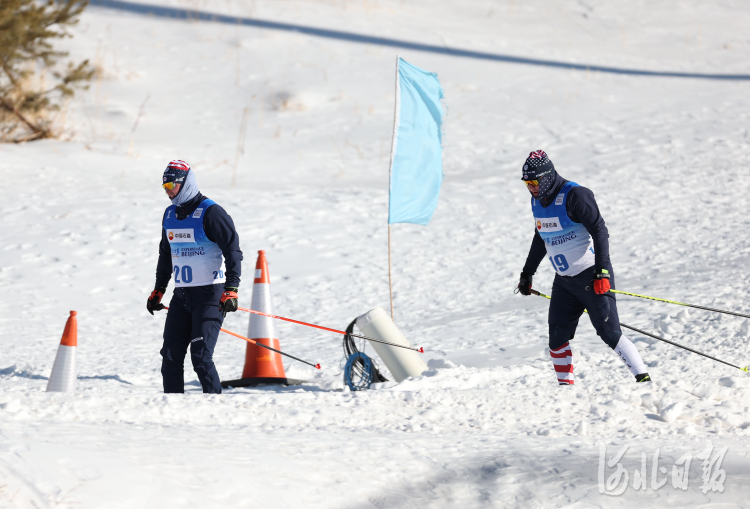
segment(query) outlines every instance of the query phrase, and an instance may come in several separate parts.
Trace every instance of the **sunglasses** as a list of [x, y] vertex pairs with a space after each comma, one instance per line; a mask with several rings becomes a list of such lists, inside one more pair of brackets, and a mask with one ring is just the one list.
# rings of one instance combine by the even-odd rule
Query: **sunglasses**
[[538, 186], [540, 181], [540, 178], [545, 176], [550, 173], [551, 169], [548, 169], [548, 170], [540, 174], [536, 175], [538, 179], [532, 180], [523, 180], [524, 183], [528, 186]]
[[176, 187], [177, 183], [173, 182], [166, 182], [168, 183], [164, 183], [162, 187], [166, 190], [172, 190]]

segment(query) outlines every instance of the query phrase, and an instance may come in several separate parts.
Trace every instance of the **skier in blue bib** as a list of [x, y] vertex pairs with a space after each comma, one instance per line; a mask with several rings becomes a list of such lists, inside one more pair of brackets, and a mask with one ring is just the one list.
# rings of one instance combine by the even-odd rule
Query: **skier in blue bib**
[[183, 160], [172, 160], [163, 173], [163, 186], [172, 203], [164, 212], [155, 287], [147, 301], [147, 310], [151, 313], [165, 308], [161, 300], [173, 275], [175, 279], [175, 288], [166, 319], [161, 352], [164, 393], [184, 393], [184, 359], [189, 347], [193, 366], [205, 393], [222, 393], [220, 379], [212, 358], [222, 323], [227, 312], [235, 312], [238, 307], [238, 288], [240, 283], [242, 254], [239, 245], [239, 238], [232, 219], [223, 208], [199, 192], [194, 172]]
[[608, 231], [591, 190], [560, 177], [544, 150], [538, 150], [530, 153], [524, 164], [522, 178], [531, 194], [531, 206], [534, 218], [535, 234], [517, 288], [522, 295], [530, 295], [532, 277], [542, 260], [546, 258], [556, 271], [548, 316], [550, 353], [559, 385], [574, 385], [574, 372], [569, 342], [574, 336], [580, 316], [587, 309], [592, 324], [603, 341], [619, 355], [639, 383], [651, 381], [636, 346], [622, 334], [614, 295], [608, 290], [616, 288], [609, 255]]

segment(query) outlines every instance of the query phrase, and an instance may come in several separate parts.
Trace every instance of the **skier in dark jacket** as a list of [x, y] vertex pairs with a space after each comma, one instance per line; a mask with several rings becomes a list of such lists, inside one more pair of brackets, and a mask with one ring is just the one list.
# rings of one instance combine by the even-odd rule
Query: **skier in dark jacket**
[[[212, 358], [222, 323], [227, 312], [235, 312], [238, 307], [238, 288], [240, 283], [242, 254], [239, 245], [239, 238], [232, 219], [223, 208], [199, 192], [194, 173], [188, 164], [180, 160], [172, 160], [163, 174], [163, 186], [172, 203], [164, 212], [155, 287], [147, 302], [147, 308], [150, 313], [164, 309], [161, 299], [173, 274], [175, 278], [175, 290], [170, 303], [163, 336], [164, 342], [161, 350], [164, 393], [184, 393], [184, 358], [189, 346], [193, 366], [205, 393], [221, 393], [220, 379]], [[223, 258], [225, 270], [221, 267]]]
[[609, 256], [608, 231], [592, 192], [588, 189], [561, 177], [543, 150], [530, 153], [523, 167], [523, 179], [532, 196], [531, 201], [535, 230], [531, 247], [518, 284], [518, 289], [522, 295], [530, 295], [533, 275], [544, 258], [548, 258], [556, 272], [552, 290], [548, 319], [550, 353], [560, 385], [572, 385], [574, 381], [572, 358], [569, 340], [573, 339], [580, 316], [587, 309], [592, 324], [603, 341], [619, 355], [639, 382], [651, 381], [636, 346], [622, 334], [614, 294], [608, 291], [616, 286]]

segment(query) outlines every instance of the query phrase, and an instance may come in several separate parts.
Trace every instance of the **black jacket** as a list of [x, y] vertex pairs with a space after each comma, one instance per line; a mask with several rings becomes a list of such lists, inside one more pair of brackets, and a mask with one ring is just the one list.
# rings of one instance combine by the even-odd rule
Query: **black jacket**
[[[231, 218], [222, 207], [217, 204], [208, 208], [203, 215], [203, 227], [208, 239], [218, 245], [222, 252], [225, 262], [225, 271], [226, 279], [225, 288], [232, 287], [239, 287], [241, 272], [241, 263], [243, 255], [239, 245], [239, 237]], [[171, 279], [173, 270], [170, 245], [163, 227], [162, 228], [162, 236], [159, 248], [159, 258], [157, 263], [155, 288], [166, 288]], [[176, 209], [176, 216], [179, 221], [191, 215], [200, 204], [208, 198], [200, 193]]]
[[[593, 192], [587, 188], [578, 185], [569, 191], [566, 202], [566, 210], [571, 220], [584, 226], [591, 236], [593, 240], [595, 255], [595, 270], [607, 269], [611, 274], [613, 271], [611, 265], [609, 253], [608, 230], [598, 208]], [[531, 275], [535, 273], [540, 263], [547, 255], [546, 248], [543, 240], [536, 229], [523, 271]], [[545, 196], [539, 198], [540, 203], [545, 208], [550, 205], [562, 188], [568, 181], [556, 173], [555, 182]]]

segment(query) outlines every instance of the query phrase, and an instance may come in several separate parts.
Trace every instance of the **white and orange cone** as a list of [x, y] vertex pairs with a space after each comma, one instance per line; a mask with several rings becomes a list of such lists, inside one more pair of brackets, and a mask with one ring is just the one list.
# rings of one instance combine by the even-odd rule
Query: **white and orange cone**
[[[221, 382], [223, 387], [239, 387], [262, 384], [272, 384], [295, 385], [300, 384], [304, 381], [286, 378], [281, 355], [277, 353], [252, 344], [248, 342], [246, 349], [245, 363], [241, 379]], [[265, 251], [259, 250], [257, 258], [251, 303], [251, 309], [265, 313], [272, 314], [271, 286]], [[274, 322], [272, 318], [251, 313], [249, 319], [248, 332], [247, 337], [257, 342], [273, 348], [277, 350], [281, 349]]]
[[46, 392], [75, 392], [77, 379], [76, 364], [77, 334], [77, 326], [76, 311], [70, 311], [70, 315], [67, 321], [49, 379]]

